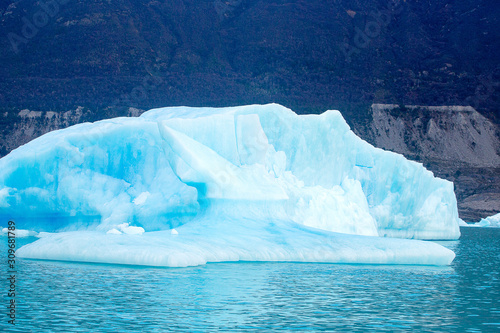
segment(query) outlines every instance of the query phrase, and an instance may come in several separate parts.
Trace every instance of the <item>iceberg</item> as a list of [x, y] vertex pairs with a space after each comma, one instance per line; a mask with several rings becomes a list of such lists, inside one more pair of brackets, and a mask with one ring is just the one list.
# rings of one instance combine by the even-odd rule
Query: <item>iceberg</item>
[[499, 228], [500, 226], [500, 213], [498, 213], [498, 214], [481, 219], [480, 221], [476, 223], [467, 224], [464, 226], [475, 227], [494, 227]]
[[117, 118], [91, 123], [85, 123], [49, 133], [15, 150], [0, 160], [0, 218], [14, 219], [22, 228], [51, 233], [18, 250], [18, 256], [28, 258], [168, 266], [191, 266], [208, 262], [265, 260], [358, 263], [450, 264], [454, 257], [454, 253], [437, 244], [419, 240], [453, 240], [460, 236], [457, 205], [452, 183], [435, 177], [419, 163], [406, 160], [402, 155], [377, 149], [354, 134], [338, 111], [328, 111], [320, 115], [298, 115], [283, 106], [272, 104], [222, 108], [169, 107], [151, 110], [136, 118]]

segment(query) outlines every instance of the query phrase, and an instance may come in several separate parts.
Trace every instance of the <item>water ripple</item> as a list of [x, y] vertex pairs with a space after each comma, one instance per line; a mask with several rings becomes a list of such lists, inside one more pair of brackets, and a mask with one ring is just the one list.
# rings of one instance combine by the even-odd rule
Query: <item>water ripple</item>
[[258, 332], [272, 330], [295, 331], [362, 331], [385, 332], [403, 331], [492, 332], [500, 330], [499, 283], [500, 275], [500, 230], [469, 228], [462, 230], [463, 236], [459, 242], [448, 243], [458, 255], [451, 267], [384, 266], [281, 263], [220, 263], [191, 268], [171, 269], [23, 260], [18, 263], [17, 326], [13, 329], [7, 325], [5, 318], [0, 324], [0, 328], [12, 332], [162, 332], [179, 331], [200, 332], [223, 331]]

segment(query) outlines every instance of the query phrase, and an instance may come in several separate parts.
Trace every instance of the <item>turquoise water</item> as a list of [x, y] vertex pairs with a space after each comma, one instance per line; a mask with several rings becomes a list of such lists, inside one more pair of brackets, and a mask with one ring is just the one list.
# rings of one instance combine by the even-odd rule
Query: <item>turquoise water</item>
[[[392, 332], [397, 331], [500, 332], [500, 229], [463, 228], [460, 241], [442, 243], [454, 250], [458, 256], [450, 267], [386, 266], [285, 263], [222, 263], [190, 268], [172, 269], [25, 260], [18, 260], [16, 326], [7, 325], [7, 315], [1, 318], [0, 331], [15, 332], [157, 332], [180, 331], [198, 332], [217, 331], [241, 331], [245, 332], [274, 330], [295, 331], [349, 331]], [[2, 278], [2, 308], [7, 309], [7, 282]], [[2, 237], [2, 253], [6, 253], [6, 237]], [[5, 263], [1, 268], [3, 277], [7, 269]], [[28, 241], [19, 238], [18, 243]]]

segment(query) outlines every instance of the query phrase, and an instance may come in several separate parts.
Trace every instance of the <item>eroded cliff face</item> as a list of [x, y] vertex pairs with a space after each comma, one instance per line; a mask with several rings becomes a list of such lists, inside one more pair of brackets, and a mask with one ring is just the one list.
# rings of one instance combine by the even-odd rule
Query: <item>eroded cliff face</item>
[[421, 162], [438, 176], [453, 181], [458, 199], [460, 216], [466, 220], [476, 220], [481, 216], [492, 215], [500, 210], [500, 137], [498, 127], [470, 106], [400, 106], [392, 104], [373, 104], [371, 108], [373, 118], [370, 129], [360, 134], [367, 137], [372, 143], [378, 147], [400, 153], [410, 158]]
[[75, 109], [63, 112], [43, 111], [36, 111], [27, 109], [7, 111], [0, 114], [1, 129], [0, 140], [0, 156], [5, 155], [12, 150], [30, 141], [35, 138], [53, 130], [63, 128], [85, 121], [86, 112], [85, 108], [79, 107]]
[[373, 104], [372, 109], [373, 120], [372, 125], [374, 143], [379, 147], [408, 155], [415, 155], [422, 158], [446, 160], [478, 167], [500, 167], [500, 143], [496, 126], [470, 106], [408, 106], [402, 107], [391, 104]]

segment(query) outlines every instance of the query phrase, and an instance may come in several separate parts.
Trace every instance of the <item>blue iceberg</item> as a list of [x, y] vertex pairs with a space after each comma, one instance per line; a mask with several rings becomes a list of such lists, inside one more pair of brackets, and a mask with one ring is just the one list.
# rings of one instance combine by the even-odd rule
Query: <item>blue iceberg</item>
[[0, 216], [3, 220], [14, 219], [24, 228], [41, 232], [39, 240], [18, 250], [18, 256], [28, 258], [164, 266], [188, 266], [221, 261], [290, 261], [397, 264], [449, 264], [454, 258], [453, 252], [435, 243], [401, 238], [452, 240], [460, 236], [457, 205], [452, 183], [436, 178], [419, 163], [406, 160], [403, 156], [375, 148], [355, 135], [338, 111], [328, 111], [320, 115], [298, 115], [279, 104], [222, 108], [201, 108], [179, 107], [154, 109], [137, 118], [118, 118], [78, 125], [49, 133], [19, 148], [0, 160]]
[[475, 223], [467, 224], [468, 223], [462, 224], [461, 225], [461, 226], [474, 227], [490, 227], [499, 228], [500, 226], [500, 213], [498, 213], [498, 214], [484, 218], [482, 218], [479, 222]]

